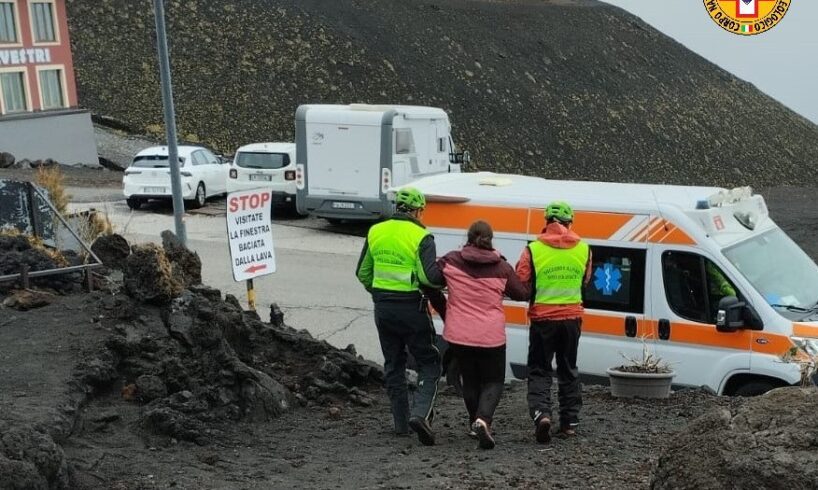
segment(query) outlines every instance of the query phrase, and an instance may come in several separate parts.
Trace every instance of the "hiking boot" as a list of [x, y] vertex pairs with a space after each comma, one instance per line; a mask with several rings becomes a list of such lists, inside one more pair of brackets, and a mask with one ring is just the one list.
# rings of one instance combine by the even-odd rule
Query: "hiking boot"
[[562, 438], [569, 438], [576, 437], [577, 433], [576, 432], [576, 425], [567, 425], [565, 426], [561, 426], [559, 433]]
[[479, 443], [479, 447], [483, 449], [493, 449], [496, 444], [494, 438], [492, 437], [490, 428], [486, 422], [478, 418], [472, 426], [472, 430], [476, 433]]
[[544, 415], [537, 420], [536, 424], [535, 433], [536, 441], [541, 444], [547, 444], [551, 439], [551, 422], [549, 418]]
[[435, 445], [435, 437], [430, 424], [429, 421], [424, 418], [416, 416], [410, 417], [409, 424], [410, 428], [417, 434], [419, 440], [423, 445], [430, 446]]

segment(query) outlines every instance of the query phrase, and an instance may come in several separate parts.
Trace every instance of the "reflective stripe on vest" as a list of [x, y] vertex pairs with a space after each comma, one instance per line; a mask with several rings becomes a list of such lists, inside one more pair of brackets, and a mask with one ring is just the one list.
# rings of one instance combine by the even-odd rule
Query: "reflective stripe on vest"
[[393, 219], [372, 226], [368, 234], [368, 248], [374, 264], [372, 288], [400, 292], [410, 292], [419, 290], [418, 270], [421, 266], [419, 256], [419, 249], [421, 241], [429, 234], [427, 230], [413, 222], [406, 220]]
[[529, 243], [529, 249], [531, 253], [534, 267], [536, 282], [536, 290], [534, 302], [538, 304], [565, 305], [578, 304], [582, 303], [582, 289], [589, 253], [589, 246], [583, 242], [579, 242], [575, 247], [568, 249], [553, 248], [539, 241]]

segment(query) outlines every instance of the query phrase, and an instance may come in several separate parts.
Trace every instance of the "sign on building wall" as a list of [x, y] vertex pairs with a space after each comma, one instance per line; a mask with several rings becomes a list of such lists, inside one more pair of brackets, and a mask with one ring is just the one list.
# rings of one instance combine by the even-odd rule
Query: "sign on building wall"
[[47, 64], [52, 62], [51, 52], [49, 48], [16, 48], [14, 49], [0, 49], [0, 66], [22, 65], [31, 64]]

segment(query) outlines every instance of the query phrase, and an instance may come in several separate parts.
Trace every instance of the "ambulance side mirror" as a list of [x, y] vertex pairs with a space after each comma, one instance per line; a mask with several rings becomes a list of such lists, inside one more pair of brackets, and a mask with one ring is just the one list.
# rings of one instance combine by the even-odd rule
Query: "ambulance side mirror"
[[719, 302], [716, 320], [716, 325], [717, 331], [728, 333], [735, 332], [741, 329], [758, 330], [763, 330], [763, 323], [754, 308], [746, 303], [741, 301], [736, 296], [729, 296], [722, 298]]

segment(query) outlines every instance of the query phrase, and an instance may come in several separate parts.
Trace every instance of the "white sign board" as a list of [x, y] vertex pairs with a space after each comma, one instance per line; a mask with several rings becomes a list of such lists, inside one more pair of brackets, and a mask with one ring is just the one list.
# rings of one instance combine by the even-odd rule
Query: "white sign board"
[[272, 196], [269, 190], [258, 189], [229, 193], [227, 199], [227, 226], [231, 259], [234, 279], [238, 282], [264, 275], [274, 273], [276, 269], [271, 222], [271, 206]]

